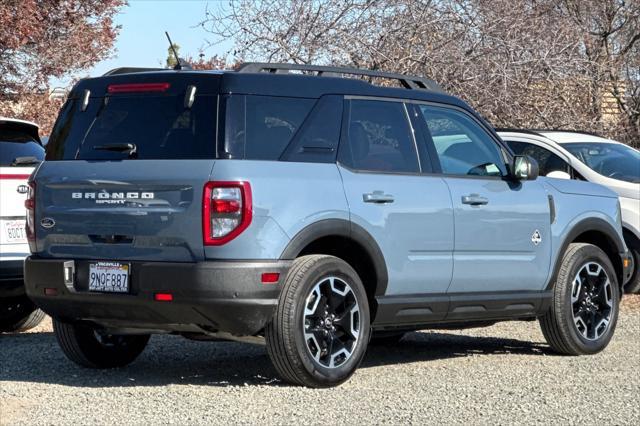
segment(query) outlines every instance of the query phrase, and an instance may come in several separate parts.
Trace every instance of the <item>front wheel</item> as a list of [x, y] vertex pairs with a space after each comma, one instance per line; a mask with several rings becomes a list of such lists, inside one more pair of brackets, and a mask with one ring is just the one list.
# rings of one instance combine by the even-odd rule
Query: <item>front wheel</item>
[[99, 369], [122, 367], [127, 365], [134, 361], [145, 348], [150, 337], [149, 335], [111, 335], [85, 324], [68, 323], [53, 319], [53, 329], [57, 340], [61, 348], [68, 359], [83, 367]]
[[285, 281], [274, 317], [266, 327], [267, 350], [276, 369], [283, 379], [290, 383], [312, 387], [327, 387], [339, 385], [348, 379], [359, 365], [365, 353], [370, 334], [370, 320], [367, 296], [358, 274], [344, 261], [335, 257], [322, 255], [310, 255], [296, 259]]
[[640, 293], [640, 246], [636, 245], [629, 245], [630, 252], [633, 257], [634, 265], [634, 269], [633, 274], [630, 280], [625, 287], [625, 292], [632, 294], [636, 294]]
[[554, 350], [560, 353], [572, 355], [594, 354], [604, 349], [609, 343], [614, 333], [619, 312], [620, 292], [615, 271], [607, 255], [599, 248], [591, 244], [576, 243], [570, 244], [562, 259], [562, 263], [553, 292], [554, 292], [550, 309], [540, 320], [542, 331], [547, 341]]

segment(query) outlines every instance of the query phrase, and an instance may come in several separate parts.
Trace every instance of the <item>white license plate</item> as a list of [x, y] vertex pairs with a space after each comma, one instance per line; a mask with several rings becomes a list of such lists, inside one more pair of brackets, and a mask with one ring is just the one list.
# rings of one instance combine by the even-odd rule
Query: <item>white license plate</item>
[[9, 243], [25, 243], [27, 242], [25, 226], [25, 220], [11, 220], [4, 222], [4, 242]]
[[102, 292], [125, 293], [129, 292], [129, 287], [130, 265], [117, 262], [93, 262], [89, 264], [89, 290], [92, 291]]

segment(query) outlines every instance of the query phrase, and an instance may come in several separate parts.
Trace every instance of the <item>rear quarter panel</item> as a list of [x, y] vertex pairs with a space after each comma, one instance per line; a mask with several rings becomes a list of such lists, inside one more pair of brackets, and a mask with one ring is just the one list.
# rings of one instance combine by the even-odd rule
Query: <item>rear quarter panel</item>
[[340, 219], [349, 220], [348, 208], [339, 172], [335, 164], [300, 163], [277, 161], [216, 160], [210, 180], [217, 181], [249, 181], [252, 189], [253, 213], [252, 223], [245, 231], [233, 240], [221, 246], [205, 246], [205, 259], [278, 259], [291, 239], [299, 232], [307, 226], [324, 219]]

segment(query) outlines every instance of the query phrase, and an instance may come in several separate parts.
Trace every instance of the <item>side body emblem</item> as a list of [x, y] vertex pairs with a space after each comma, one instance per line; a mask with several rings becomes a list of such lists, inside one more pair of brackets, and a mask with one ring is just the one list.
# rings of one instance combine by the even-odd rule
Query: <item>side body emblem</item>
[[532, 243], [536, 246], [540, 244], [542, 242], [542, 238], [540, 233], [539, 230], [536, 229], [533, 233], [531, 237], [531, 239]]

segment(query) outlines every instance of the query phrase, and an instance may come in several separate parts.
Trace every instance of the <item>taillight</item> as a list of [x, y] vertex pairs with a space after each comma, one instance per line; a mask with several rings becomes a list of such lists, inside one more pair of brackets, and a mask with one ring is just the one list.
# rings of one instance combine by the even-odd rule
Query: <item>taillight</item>
[[126, 93], [139, 92], [164, 92], [170, 88], [170, 84], [165, 82], [160, 83], [140, 83], [118, 84], [112, 84], [107, 87], [107, 92], [110, 94]]
[[32, 181], [28, 183], [28, 187], [27, 198], [24, 204], [27, 211], [26, 224], [26, 230], [27, 240], [31, 242], [35, 241], [35, 217], [36, 195], [36, 183]]
[[203, 240], [205, 245], [220, 245], [232, 240], [248, 227], [252, 219], [252, 201], [251, 188], [248, 182], [214, 182], [205, 183], [203, 199]]

